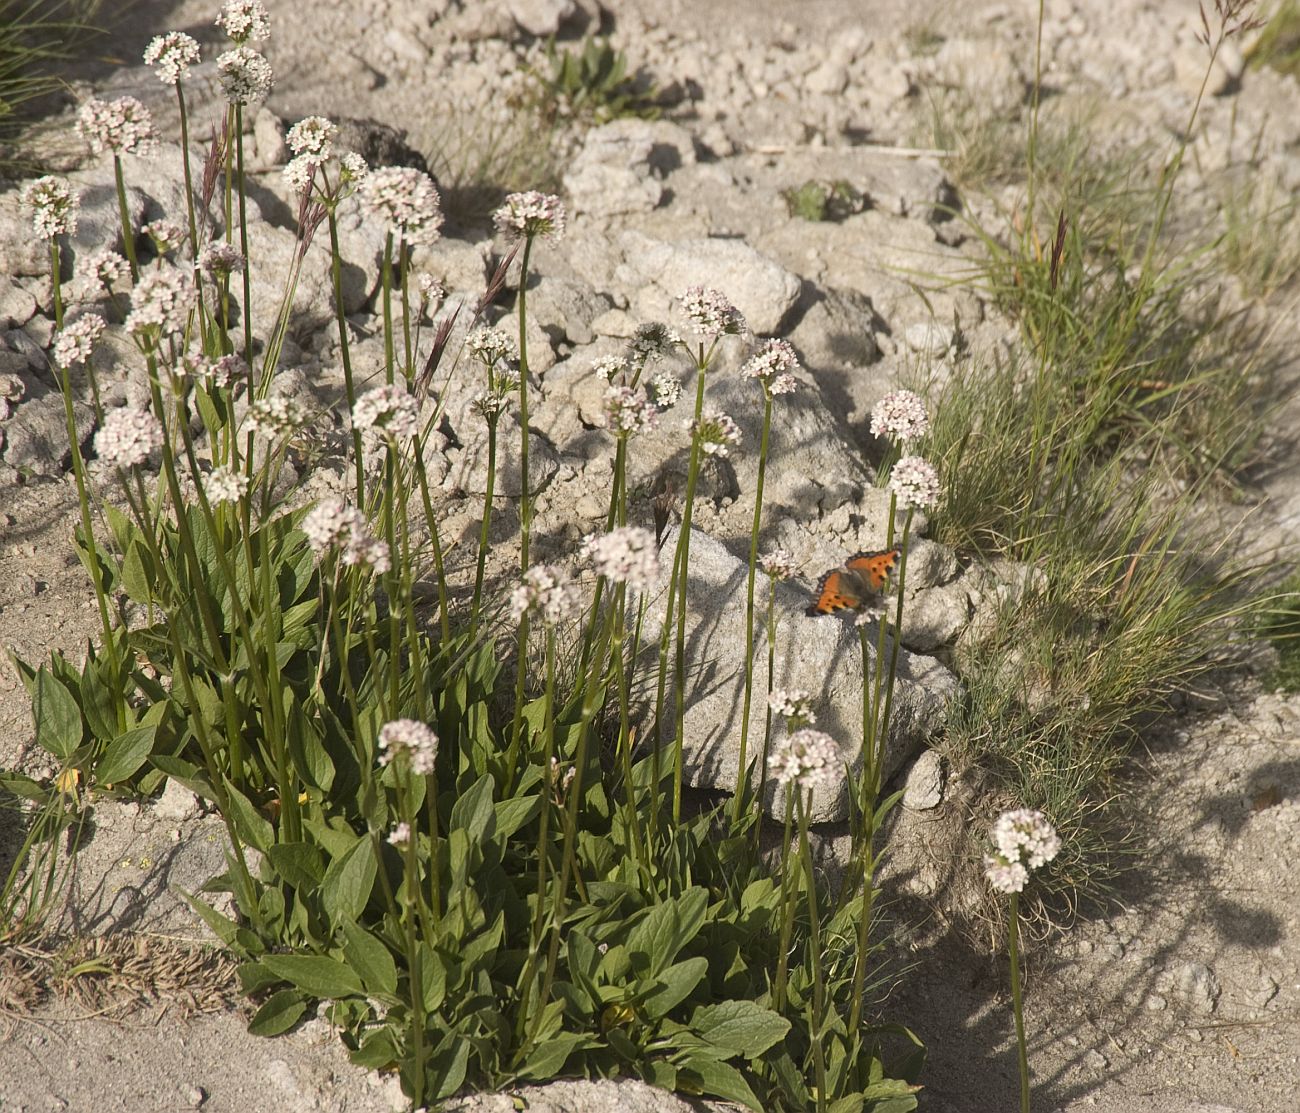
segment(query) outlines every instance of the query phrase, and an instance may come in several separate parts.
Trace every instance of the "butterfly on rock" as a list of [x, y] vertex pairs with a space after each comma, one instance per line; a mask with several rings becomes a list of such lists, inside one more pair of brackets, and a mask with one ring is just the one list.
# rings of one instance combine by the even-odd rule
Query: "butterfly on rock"
[[829, 570], [819, 581], [813, 602], [807, 607], [805, 613], [814, 617], [848, 609], [859, 610], [877, 598], [901, 557], [901, 548], [897, 547], [874, 552], [860, 552], [849, 558], [842, 566]]

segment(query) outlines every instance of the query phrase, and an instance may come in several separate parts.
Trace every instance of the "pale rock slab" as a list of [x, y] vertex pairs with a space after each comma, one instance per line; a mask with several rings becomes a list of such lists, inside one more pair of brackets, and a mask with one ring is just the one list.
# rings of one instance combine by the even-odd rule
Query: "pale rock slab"
[[[684, 763], [687, 778], [693, 786], [734, 791], [737, 781], [743, 700], [747, 565], [720, 542], [694, 529], [690, 546], [686, 628], [687, 660]], [[838, 740], [850, 765], [850, 782], [861, 768], [862, 669], [858, 630], [849, 622], [831, 616], [810, 621], [803, 614], [806, 596], [796, 584], [776, 584], [778, 620], [774, 687], [812, 692], [817, 727]], [[943, 722], [947, 702], [957, 691], [956, 677], [937, 661], [900, 648], [892, 718], [885, 750], [883, 777], [890, 778]], [[746, 764], [759, 758], [762, 749], [767, 642], [762, 623], [754, 641], [756, 668]], [[657, 640], [665, 616], [666, 571], [649, 602], [644, 625], [642, 668], [657, 668]], [[811, 814], [813, 822], [836, 822], [848, 817], [848, 804], [843, 785], [814, 791]], [[675, 528], [664, 537], [664, 561], [670, 561], [678, 539]], [[764, 805], [773, 816], [782, 814], [784, 795], [770, 796]], [[770, 582], [759, 570], [756, 581], [756, 598], [766, 600]], [[869, 627], [870, 652], [874, 666], [876, 627]], [[886, 638], [886, 661], [892, 649]], [[782, 728], [774, 726], [774, 740]]]

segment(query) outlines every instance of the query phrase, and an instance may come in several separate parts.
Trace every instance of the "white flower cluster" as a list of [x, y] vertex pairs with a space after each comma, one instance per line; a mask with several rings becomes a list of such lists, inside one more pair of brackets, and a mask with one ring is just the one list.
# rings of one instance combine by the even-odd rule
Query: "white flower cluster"
[[437, 306], [446, 296], [446, 288], [441, 280], [432, 274], [426, 272], [420, 274], [416, 280], [422, 306]]
[[101, 337], [106, 326], [104, 318], [96, 314], [87, 314], [67, 324], [57, 335], [54, 341], [53, 350], [56, 361], [65, 368], [89, 361], [95, 345]]
[[811, 705], [811, 695], [806, 691], [795, 689], [789, 690], [773, 689], [768, 698], [768, 706], [772, 713], [788, 720], [796, 719], [803, 723], [812, 724], [817, 720]]
[[537, 236], [559, 239], [563, 234], [567, 223], [566, 211], [559, 197], [534, 191], [509, 194], [501, 207], [496, 210], [493, 216], [494, 224], [501, 233], [517, 238], [521, 236], [531, 238]]
[[247, 494], [249, 484], [248, 477], [241, 471], [227, 467], [215, 468], [203, 478], [204, 492], [209, 502], [214, 505], [225, 503], [236, 503]]
[[169, 32], [152, 39], [146, 48], [143, 57], [144, 62], [153, 68], [163, 84], [177, 85], [186, 75], [191, 65], [199, 61], [200, 51], [197, 41], [184, 32]]
[[392, 568], [387, 544], [372, 535], [364, 514], [357, 508], [348, 506], [342, 499], [331, 497], [320, 501], [302, 520], [301, 529], [307, 538], [308, 544], [319, 561], [332, 549], [341, 549], [341, 560], [346, 566], [367, 565], [377, 573], [384, 574]]
[[647, 388], [654, 405], [660, 410], [668, 410], [679, 401], [683, 392], [682, 382], [678, 376], [667, 370], [656, 373], [651, 379]]
[[638, 590], [646, 590], [659, 576], [659, 560], [655, 538], [649, 531], [639, 527], [624, 526], [602, 535], [590, 535], [584, 540], [583, 555], [591, 560], [597, 573], [614, 582], [625, 583]]
[[271, 67], [265, 57], [248, 46], [241, 45], [218, 56], [217, 65], [223, 90], [228, 101], [234, 104], [243, 105], [265, 98], [273, 87], [274, 79]]
[[843, 761], [838, 745], [828, 734], [812, 729], [801, 729], [774, 743], [769, 760], [769, 769], [779, 783], [787, 785], [793, 783], [804, 789], [833, 784], [843, 775]]
[[670, 354], [681, 344], [681, 337], [664, 323], [652, 322], [638, 326], [628, 346], [629, 355], [638, 365], [643, 366], [649, 360], [660, 361]]
[[696, 285], [688, 288], [680, 298], [682, 312], [696, 333], [705, 338], [715, 338], [723, 335], [743, 333], [747, 327], [745, 319], [725, 295], [714, 289]]
[[426, 244], [437, 240], [444, 219], [437, 189], [428, 175], [414, 168], [389, 166], [378, 168], [369, 172], [361, 183], [360, 191], [363, 202], [399, 236], [409, 244]]
[[83, 105], [78, 114], [77, 129], [96, 154], [108, 149], [116, 155], [125, 154], [144, 155], [150, 153], [156, 144], [157, 140], [151, 113], [136, 97], [125, 96], [111, 101], [91, 99]]
[[398, 822], [386, 839], [389, 844], [400, 849], [405, 849], [410, 845], [411, 837], [411, 829], [408, 822]]
[[424, 723], [410, 719], [399, 719], [384, 724], [379, 731], [378, 746], [381, 752], [378, 764], [386, 766], [400, 756], [406, 756], [411, 772], [419, 775], [429, 775], [434, 773], [439, 740], [434, 730]]
[[1055, 858], [1061, 847], [1061, 840], [1042, 812], [1029, 809], [1015, 809], [1002, 814], [995, 823], [991, 835], [996, 850], [984, 856], [985, 875], [993, 888], [1004, 893], [1018, 893], [1022, 891], [1031, 870], [1039, 868]]
[[627, 437], [645, 429], [653, 428], [658, 415], [655, 403], [648, 398], [643, 390], [628, 386], [610, 385], [606, 391], [604, 403], [604, 415], [607, 428], [616, 436]]
[[97, 457], [108, 466], [128, 468], [146, 463], [152, 453], [163, 446], [164, 432], [161, 423], [148, 411], [131, 407], [123, 407], [108, 412], [94, 438], [94, 447]]
[[510, 615], [516, 622], [526, 613], [533, 613], [539, 616], [546, 625], [553, 626], [569, 618], [577, 612], [580, 600], [579, 590], [566, 571], [557, 566], [540, 564], [528, 569], [523, 575], [521, 584], [513, 592], [510, 599]]
[[285, 142], [296, 155], [311, 155], [319, 162], [329, 158], [332, 153], [332, 145], [338, 131], [337, 126], [326, 117], [315, 115], [306, 117], [288, 129]]
[[231, 40], [239, 44], [249, 41], [262, 41], [269, 37], [271, 33], [268, 13], [260, 0], [228, 0], [215, 21], [216, 25], [224, 30]]
[[51, 176], [45, 176], [28, 183], [20, 194], [21, 205], [31, 213], [35, 233], [43, 239], [52, 239], [61, 234], [72, 235], [76, 229], [80, 202], [67, 181]]
[[792, 578], [797, 571], [792, 554], [783, 548], [775, 548], [759, 557], [759, 567], [771, 578], [777, 580], [784, 580]]
[[937, 470], [921, 457], [908, 455], [901, 458], [894, 464], [890, 475], [889, 486], [895, 495], [899, 506], [906, 508], [924, 509], [931, 508], [937, 503], [940, 491], [940, 484]]
[[471, 355], [490, 368], [501, 361], [515, 362], [518, 358], [518, 351], [515, 341], [506, 333], [501, 330], [481, 325], [468, 335], [465, 344]]
[[94, 284], [110, 294], [115, 283], [122, 282], [129, 277], [129, 263], [124, 257], [112, 249], [100, 248], [85, 258], [84, 267], [85, 276], [84, 281], [87, 285]]
[[607, 355], [594, 360], [591, 365], [591, 370], [595, 376], [607, 382], [615, 382], [623, 379], [629, 371], [629, 365], [627, 359], [618, 355]]
[[187, 237], [187, 232], [176, 222], [165, 219], [160, 219], [145, 224], [142, 230], [153, 242], [158, 253], [162, 255], [177, 249], [182, 245]]
[[220, 241], [206, 244], [199, 256], [199, 266], [214, 277], [241, 271], [245, 264], [244, 256], [231, 244]]
[[203, 383], [208, 388], [226, 388], [237, 382], [247, 380], [247, 366], [241, 356], [232, 353], [213, 359], [198, 352], [184, 356], [176, 373]]
[[693, 435], [699, 439], [702, 451], [707, 455], [727, 457], [730, 448], [740, 443], [741, 433], [739, 427], [728, 415], [712, 409], [706, 409], [698, 422], [691, 425]]
[[395, 384], [375, 388], [360, 396], [353, 407], [352, 415], [353, 427], [360, 432], [378, 436], [385, 435], [404, 442], [415, 436], [419, 428], [417, 404], [404, 385]]
[[246, 416], [245, 431], [272, 439], [290, 436], [304, 424], [307, 416], [303, 406], [293, 398], [281, 395], [276, 395], [253, 402]]
[[873, 436], [888, 438], [905, 443], [915, 441], [927, 435], [930, 428], [930, 420], [922, 399], [913, 392], [906, 390], [897, 390], [884, 395], [871, 412], [870, 430]]
[[798, 383], [792, 372], [799, 368], [798, 357], [793, 347], [787, 341], [779, 339], [767, 339], [759, 349], [741, 368], [741, 374], [759, 381], [769, 395], [780, 395], [790, 393], [797, 389]]
[[141, 277], [131, 296], [132, 309], [125, 322], [126, 329], [137, 336], [151, 333], [174, 334], [183, 331], [197, 299], [195, 284], [189, 273], [177, 267], [166, 266], [150, 270]]

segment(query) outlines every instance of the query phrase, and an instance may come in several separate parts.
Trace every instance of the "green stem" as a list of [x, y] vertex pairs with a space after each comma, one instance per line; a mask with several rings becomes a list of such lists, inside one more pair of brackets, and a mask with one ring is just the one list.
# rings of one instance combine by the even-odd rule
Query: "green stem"
[[392, 307], [392, 273], [393, 237], [391, 229], [386, 235], [382, 266], [382, 303], [384, 338], [386, 384], [390, 386], [394, 383], [394, 370], [395, 356]]
[[530, 566], [530, 544], [532, 520], [532, 495], [530, 485], [529, 458], [529, 427], [528, 386], [529, 370], [527, 350], [526, 311], [528, 272], [533, 239], [531, 235], [526, 238], [522, 257], [518, 299], [519, 398], [520, 411], [519, 416], [521, 431], [520, 455], [521, 497], [520, 522], [521, 552], [520, 564], [521, 574]]
[[765, 403], [760, 445], [754, 514], [751, 537], [747, 582], [745, 626], [745, 676], [736, 792], [733, 801], [733, 823], [738, 822], [745, 806], [748, 771], [746, 763], [753, 682], [754, 618], [754, 593], [763, 502], [763, 496], [772, 407], [772, 394], [765, 391]]
[[1022, 996], [1019, 963], [1018, 918], [1018, 892], [1010, 894], [1010, 909], [1008, 931], [1010, 970], [1014, 1015], [1017, 1040], [1018, 1063], [1020, 1075], [1020, 1103], [1021, 1113], [1030, 1113], [1030, 1096], [1029, 1073], [1023, 1016]]
[[128, 260], [133, 283], [139, 280], [139, 269], [135, 247], [134, 236], [130, 220], [121, 159], [120, 155], [114, 154], [114, 171], [120, 221], [125, 252]]
[[489, 537], [495, 485], [497, 446], [497, 417], [488, 417], [488, 445], [486, 487], [480, 530], [475, 579], [471, 605], [470, 624], [471, 639], [478, 627]]
[[825, 1017], [825, 990], [822, 966], [820, 931], [815, 879], [811, 848], [808, 836], [808, 812], [811, 802], [811, 790], [806, 803], [801, 788], [796, 784], [789, 787], [795, 793], [798, 810], [800, 849], [805, 875], [809, 922], [809, 934], [808, 947], [812, 965], [813, 983], [813, 1022], [810, 1032], [818, 1094], [817, 1109], [822, 1113], [826, 1110], [826, 1073], [822, 1034], [822, 1027]]
[[786, 1002], [786, 991], [788, 975], [788, 958], [793, 929], [793, 897], [790, 892], [791, 879], [795, 872], [790, 859], [794, 802], [797, 786], [790, 784], [786, 794], [782, 847], [782, 884], [781, 893], [782, 921], [777, 970], [773, 992], [774, 1009], [779, 1013], [783, 1012]]
[[[240, 250], [243, 258], [242, 274], [243, 296], [242, 312], [244, 337], [244, 359], [251, 372], [253, 365], [253, 342], [251, 312], [251, 261], [249, 254], [247, 224], [246, 189], [242, 124], [242, 105], [235, 104], [236, 164], [239, 204]], [[268, 381], [275, 368], [269, 367], [264, 370]]]
[[[342, 290], [341, 269], [341, 252], [339, 242], [336, 209], [331, 205], [327, 210], [331, 255], [331, 275], [333, 288], [335, 315], [340, 347], [340, 355], [344, 376], [348, 407], [351, 414], [356, 402], [356, 397], [347, 326]], [[359, 503], [364, 489], [364, 464], [361, 432], [353, 426], [352, 431], [355, 469], [356, 497]]]

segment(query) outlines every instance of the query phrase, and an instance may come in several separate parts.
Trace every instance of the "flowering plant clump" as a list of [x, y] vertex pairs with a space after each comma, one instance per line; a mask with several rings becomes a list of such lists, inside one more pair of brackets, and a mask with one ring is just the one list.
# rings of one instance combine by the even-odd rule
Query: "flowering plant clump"
[[512, 619], [517, 621], [526, 613], [536, 614], [547, 625], [553, 626], [573, 617], [579, 609], [580, 597], [578, 589], [564, 569], [554, 565], [535, 565], [524, 573], [521, 584], [512, 591], [509, 608]]
[[659, 574], [658, 550], [653, 533], [640, 527], [624, 526], [602, 535], [591, 535], [584, 542], [583, 553], [592, 563], [598, 574], [614, 582], [625, 583], [637, 590], [645, 590], [655, 582]]
[[798, 384], [792, 373], [800, 367], [794, 347], [782, 339], [768, 339], [752, 357], [742, 366], [741, 374], [759, 381], [767, 393], [774, 395], [790, 393], [797, 389]]
[[98, 99], [87, 100], [78, 113], [77, 130], [85, 138], [96, 154], [108, 149], [115, 154], [128, 154], [143, 155], [151, 152], [157, 140], [151, 113], [136, 97], [125, 96], [109, 102]]
[[224, 93], [228, 101], [237, 105], [245, 105], [265, 98], [272, 89], [274, 81], [272, 68], [265, 57], [250, 47], [241, 45], [223, 53], [217, 59], [217, 65]]
[[438, 746], [438, 738], [434, 730], [424, 723], [414, 719], [399, 719], [385, 723], [378, 733], [378, 746], [380, 750], [379, 765], [385, 766], [402, 756], [408, 762], [410, 771], [418, 775], [431, 775], [435, 769]]
[[444, 219], [438, 191], [428, 175], [414, 168], [389, 166], [371, 169], [360, 185], [360, 195], [364, 204], [389, 226], [390, 230], [410, 244], [426, 244], [436, 241]]
[[22, 205], [31, 213], [34, 229], [41, 238], [52, 239], [59, 235], [71, 235], [76, 231], [80, 200], [66, 181], [52, 176], [45, 176], [28, 183], [23, 189], [20, 196]]
[[58, 333], [55, 339], [53, 349], [56, 360], [65, 368], [88, 361], [106, 326], [104, 318], [96, 314], [87, 314], [68, 324]]
[[905, 443], [916, 441], [928, 434], [930, 427], [930, 420], [922, 399], [912, 391], [898, 390], [885, 394], [871, 411], [870, 430], [873, 436], [888, 438]]
[[186, 76], [191, 65], [199, 61], [200, 51], [197, 41], [184, 32], [170, 32], [152, 38], [143, 55], [144, 62], [153, 68], [162, 83], [176, 85]]
[[889, 487], [896, 496], [899, 506], [908, 509], [925, 509], [933, 507], [938, 501], [940, 486], [938, 474], [934, 467], [919, 456], [903, 456], [894, 466], [890, 474]]
[[558, 239], [564, 234], [567, 221], [566, 211], [559, 197], [534, 191], [508, 194], [503, 205], [494, 212], [493, 221], [499, 232], [512, 237], [540, 237]]
[[125, 322], [126, 330], [142, 338], [148, 338], [179, 333], [184, 330], [197, 296], [193, 279], [189, 273], [177, 267], [167, 266], [149, 270], [143, 275], [131, 295], [132, 309]]
[[242, 44], [248, 41], [261, 41], [267, 39], [271, 33], [268, 13], [260, 0], [228, 0], [215, 21], [216, 26], [222, 28], [234, 43]]
[[162, 447], [164, 440], [164, 431], [160, 422], [148, 411], [131, 407], [124, 407], [107, 412], [94, 439], [95, 453], [102, 462], [111, 467], [129, 468], [145, 464], [152, 453]]
[[681, 310], [695, 333], [704, 338], [715, 338], [725, 335], [735, 335], [744, 332], [747, 326], [744, 317], [725, 295], [715, 289], [692, 285], [681, 296]]
[[419, 427], [417, 402], [403, 385], [396, 384], [372, 389], [358, 398], [353, 408], [353, 427], [360, 432], [388, 436], [400, 441], [408, 440], [418, 432]]
[[995, 823], [991, 835], [995, 848], [993, 852], [984, 856], [985, 875], [994, 890], [1008, 894], [1022, 892], [1031, 871], [1045, 865], [1056, 857], [1061, 847], [1061, 840], [1043, 812], [1027, 809], [1015, 809], [1003, 813]]
[[844, 764], [839, 746], [829, 734], [809, 728], [796, 731], [774, 744], [769, 760], [769, 767], [777, 782], [784, 785], [795, 784], [802, 789], [832, 785], [844, 775]]
[[768, 705], [773, 714], [789, 720], [796, 720], [802, 723], [812, 724], [816, 722], [816, 716], [811, 705], [811, 695], [806, 691], [794, 689], [790, 690], [774, 689], [768, 696]]
[[705, 411], [700, 420], [693, 424], [693, 434], [699, 439], [702, 451], [707, 455], [726, 457], [730, 449], [741, 442], [741, 432], [738, 425], [726, 414], [711, 409]]

